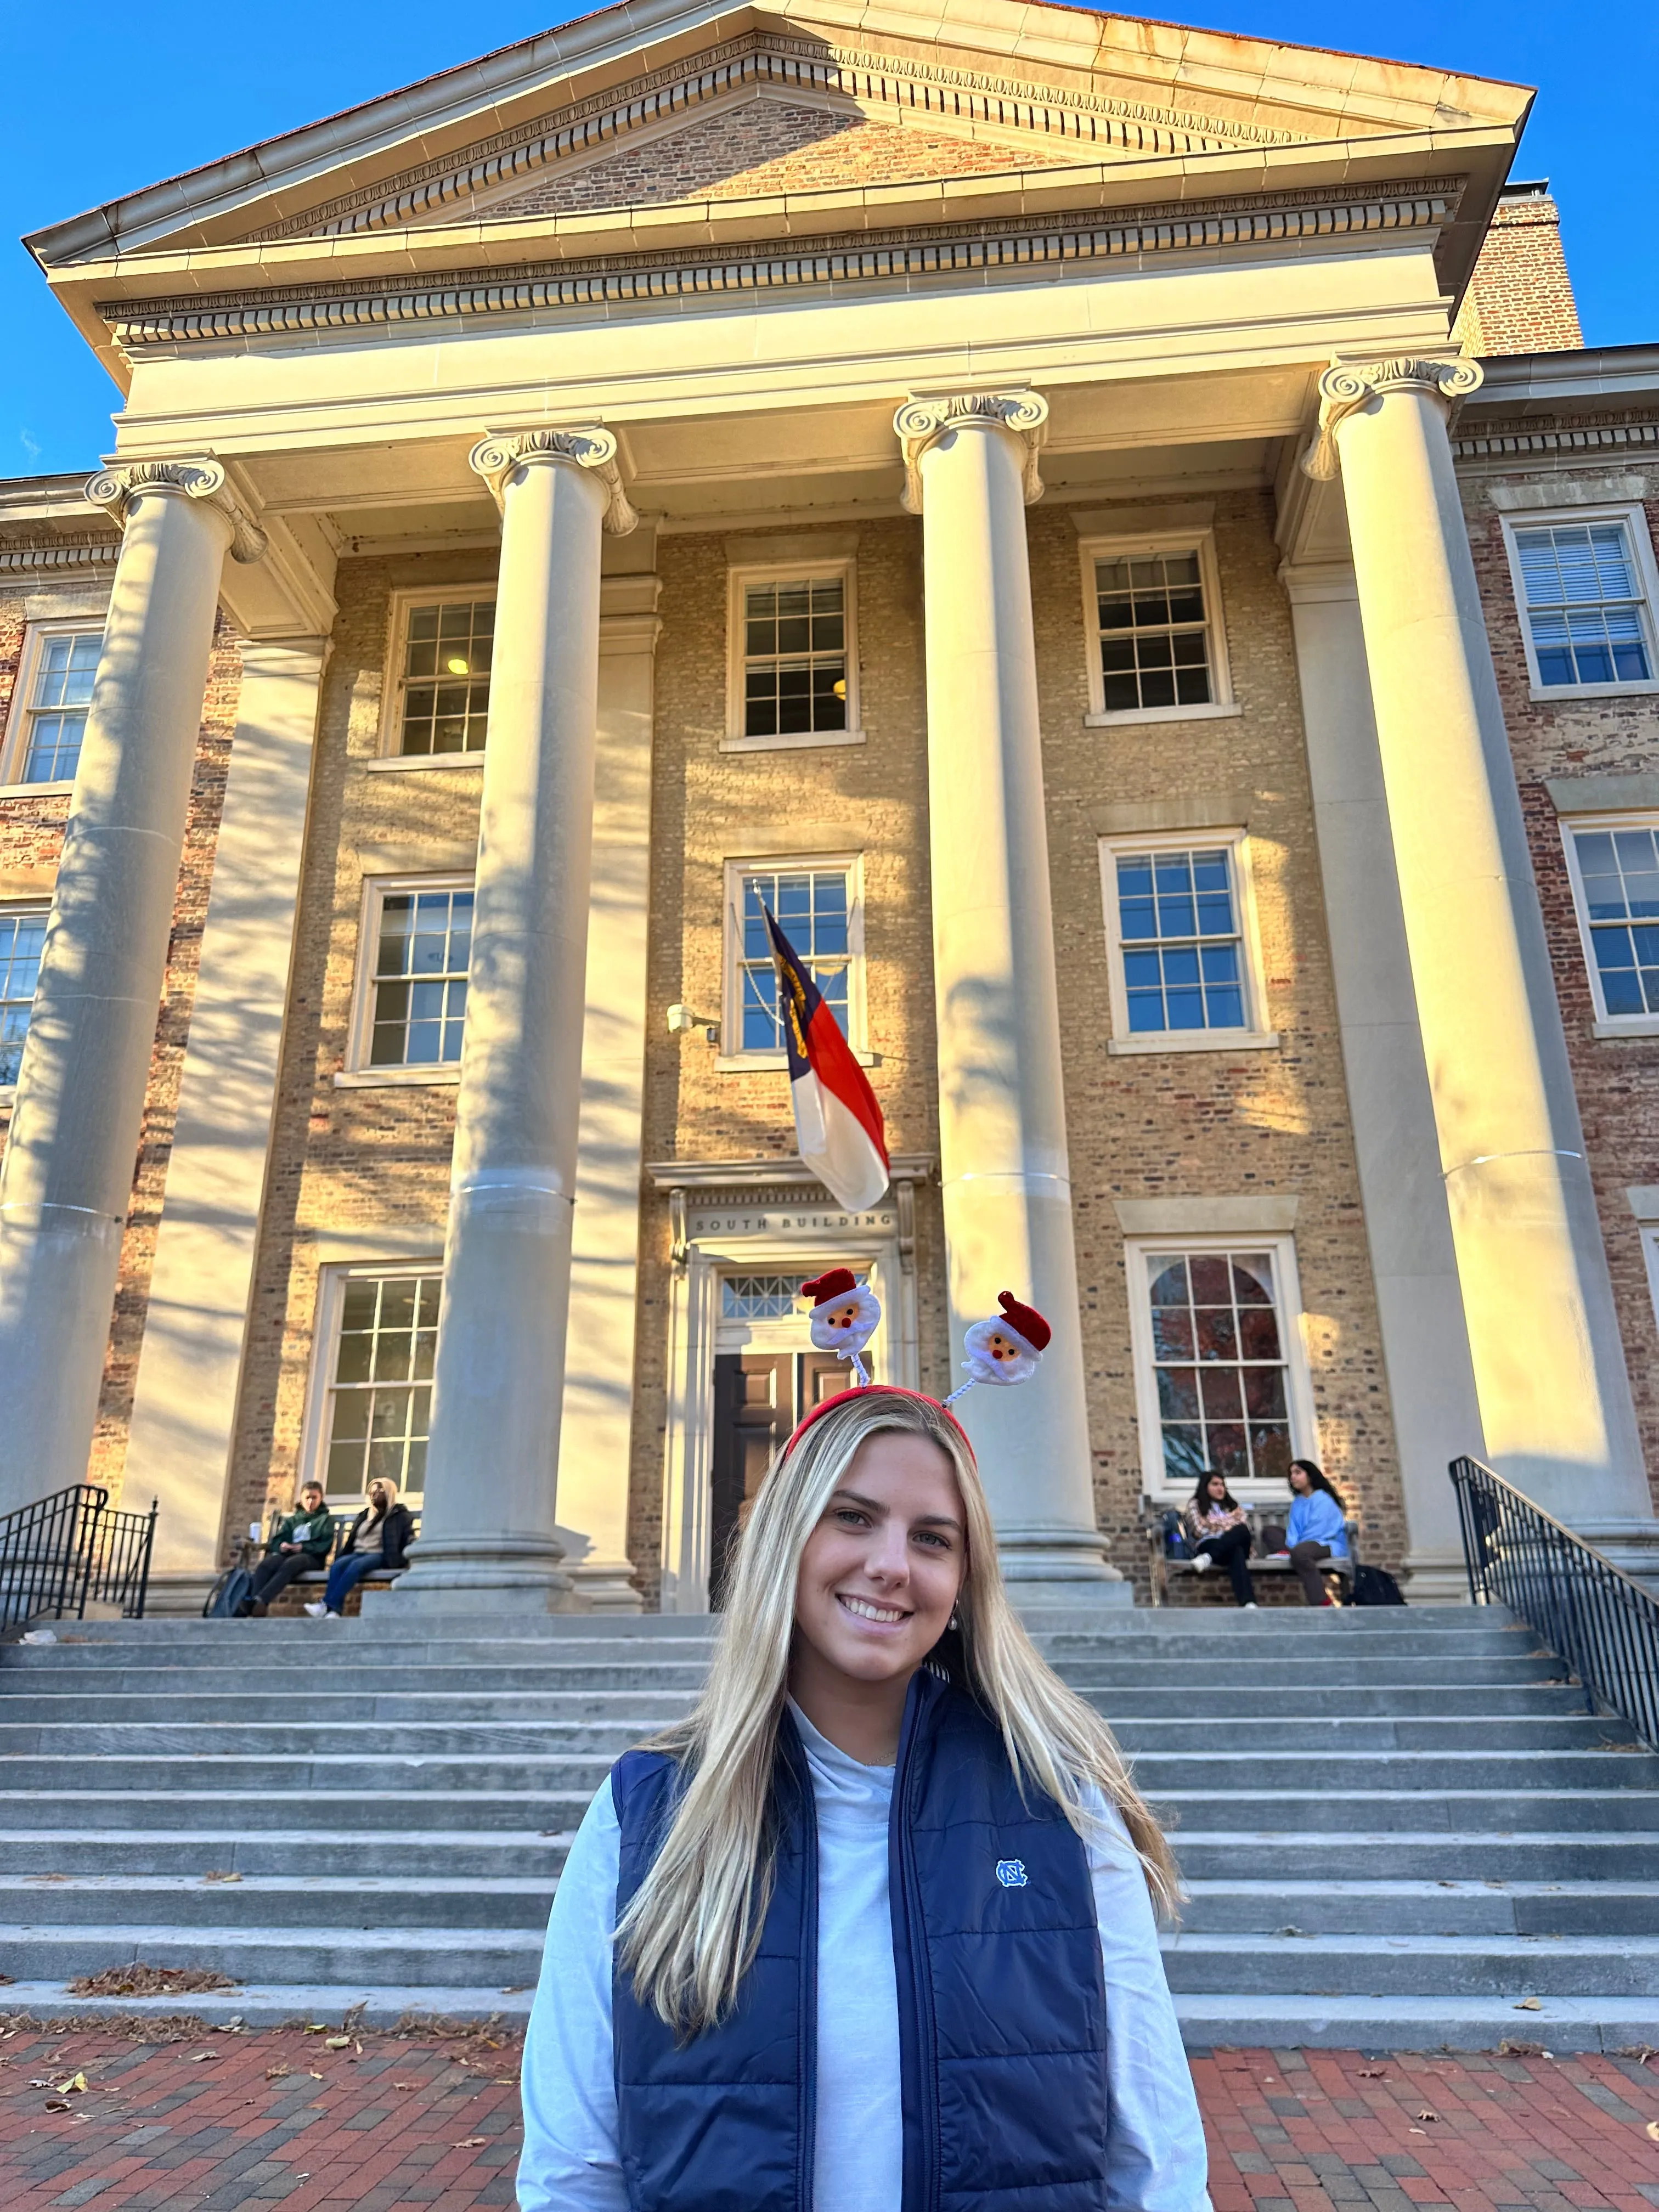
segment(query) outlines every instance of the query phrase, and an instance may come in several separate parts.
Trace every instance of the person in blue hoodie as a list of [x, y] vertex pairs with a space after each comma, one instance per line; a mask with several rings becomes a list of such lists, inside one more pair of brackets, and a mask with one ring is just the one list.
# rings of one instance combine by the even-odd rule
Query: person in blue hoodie
[[1324, 1586], [1320, 1563], [1333, 1557], [1346, 1557], [1349, 1552], [1345, 1510], [1340, 1497], [1321, 1468], [1310, 1460], [1292, 1460], [1288, 1471], [1288, 1483], [1293, 1494], [1285, 1538], [1291, 1564], [1300, 1582], [1308, 1605], [1329, 1607], [1334, 1601]]
[[1049, 1669], [1021, 1626], [1001, 1582], [991, 1515], [967, 1435], [939, 1401], [879, 1382], [836, 1395], [811, 1411], [767, 1474], [737, 1544], [714, 1657], [694, 1712], [614, 1766], [574, 1838], [555, 1899], [524, 2057], [520, 2212], [1209, 2212], [1203, 2130], [1160, 1955], [1155, 1916], [1179, 1894], [1173, 1860], [1100, 1715]]

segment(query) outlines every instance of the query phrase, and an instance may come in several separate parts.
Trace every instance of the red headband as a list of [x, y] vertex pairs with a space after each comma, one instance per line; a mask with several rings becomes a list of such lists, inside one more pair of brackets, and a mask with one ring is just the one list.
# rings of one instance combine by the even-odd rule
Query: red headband
[[958, 1433], [975, 1468], [977, 1463], [972, 1443], [957, 1418], [940, 1401], [924, 1394], [890, 1383], [873, 1382], [867, 1385], [853, 1387], [830, 1395], [809, 1411], [794, 1429], [784, 1449], [786, 1455], [792, 1452], [807, 1430], [834, 1408], [851, 1400], [866, 1400], [874, 1394], [890, 1395], [925, 1403], [943, 1414]]

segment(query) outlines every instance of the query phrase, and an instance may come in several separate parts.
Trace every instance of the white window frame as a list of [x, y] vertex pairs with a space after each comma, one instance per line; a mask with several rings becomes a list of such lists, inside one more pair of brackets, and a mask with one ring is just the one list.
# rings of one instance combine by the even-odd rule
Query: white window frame
[[[1103, 916], [1108, 951], [1111, 1033], [1106, 1049], [1113, 1056], [1154, 1053], [1269, 1049], [1280, 1044], [1279, 1034], [1266, 1026], [1267, 997], [1248, 830], [1235, 827], [1152, 832], [1114, 832], [1098, 839]], [[1249, 1022], [1243, 1028], [1131, 1033], [1115, 865], [1119, 854], [1225, 847], [1231, 855]]]
[[[1122, 535], [1094, 535], [1079, 539], [1079, 545], [1090, 706], [1084, 720], [1085, 726], [1101, 727], [1235, 717], [1243, 711], [1234, 698], [1213, 532], [1209, 527]], [[1212, 697], [1208, 703], [1108, 711], [1105, 703], [1096, 568], [1099, 560], [1196, 552], [1205, 602]]]
[[788, 1068], [787, 1051], [745, 1051], [741, 1048], [742, 1000], [739, 981], [743, 879], [747, 874], [815, 871], [844, 872], [848, 880], [848, 1042], [860, 1066], [876, 1066], [876, 1056], [867, 1049], [867, 1012], [864, 931], [863, 860], [860, 854], [835, 853], [813, 854], [760, 854], [725, 860], [722, 921], [722, 1015], [717, 1072], [747, 1072]]
[[1659, 1328], [1659, 1224], [1644, 1223], [1640, 1225], [1639, 1232], [1655, 1316], [1656, 1327]]
[[389, 895], [474, 889], [475, 876], [472, 871], [450, 871], [428, 873], [369, 875], [363, 878], [356, 965], [345, 1064], [332, 1079], [337, 1088], [363, 1088], [457, 1085], [460, 1080], [460, 1062], [376, 1066], [369, 1061], [374, 1022], [375, 971], [384, 902]]
[[58, 794], [73, 792], [73, 778], [31, 782], [24, 780], [31, 714], [30, 700], [39, 677], [45, 643], [51, 637], [97, 634], [101, 638], [107, 626], [106, 617], [84, 615], [46, 617], [27, 623], [0, 752], [0, 788], [8, 793]]
[[[1236, 1231], [1224, 1233], [1127, 1236], [1124, 1248], [1137, 1417], [1145, 1495], [1160, 1505], [1187, 1501], [1193, 1492], [1190, 1483], [1171, 1483], [1165, 1468], [1154, 1359], [1147, 1261], [1154, 1256], [1260, 1250], [1271, 1255], [1280, 1299], [1280, 1335], [1285, 1359], [1285, 1387], [1292, 1456], [1321, 1460], [1317, 1423], [1306, 1343], [1306, 1326], [1293, 1235]], [[1289, 1492], [1281, 1480], [1256, 1478], [1233, 1483], [1234, 1495], [1249, 1503], [1290, 1503]]]
[[1562, 817], [1559, 824], [1583, 956], [1595, 1012], [1592, 1034], [1599, 1039], [1659, 1036], [1659, 1013], [1609, 1016], [1595, 954], [1575, 833], [1640, 829], [1659, 830], [1659, 812], [1638, 811], [1622, 813], [1583, 814]]
[[[49, 898], [24, 897], [0, 900], [0, 917], [25, 913], [33, 913], [50, 916], [51, 902]], [[0, 1102], [9, 1103], [15, 1098], [17, 1085], [14, 1083], [0, 1082]], [[26, 787], [26, 788], [59, 788], [63, 787]]]
[[[428, 1257], [362, 1258], [322, 1265], [319, 1272], [313, 1331], [312, 1353], [300, 1455], [300, 1485], [313, 1480], [322, 1486], [327, 1501], [327, 1466], [335, 1371], [346, 1285], [352, 1279], [442, 1276], [444, 1257], [441, 1248]], [[400, 1488], [399, 1498], [418, 1512], [424, 1492], [404, 1493]], [[339, 1511], [338, 1504], [329, 1504], [329, 1510]]]
[[[734, 564], [728, 568], [726, 730], [719, 749], [726, 752], [769, 751], [864, 744], [859, 677], [856, 574], [855, 556], [817, 560]], [[840, 580], [843, 586], [843, 629], [847, 691], [844, 730], [752, 736], [745, 732], [746, 592], [754, 586], [815, 581]]]
[[396, 591], [391, 595], [380, 718], [375, 756], [367, 765], [379, 772], [482, 770], [485, 750], [438, 755], [403, 753], [400, 750], [405, 682], [404, 672], [410, 612], [418, 606], [499, 600], [495, 581], [487, 579], [473, 586], [463, 583]]
[[[1640, 501], [1501, 514], [1501, 521], [1515, 605], [1528, 670], [1530, 699], [1559, 707], [1578, 700], [1659, 694], [1659, 569], [1645, 508]], [[1653, 678], [1596, 684], [1545, 686], [1541, 681], [1529, 619], [1517, 538], [1518, 532], [1553, 526], [1621, 522], [1626, 530], [1642, 595], [1641, 613]]]

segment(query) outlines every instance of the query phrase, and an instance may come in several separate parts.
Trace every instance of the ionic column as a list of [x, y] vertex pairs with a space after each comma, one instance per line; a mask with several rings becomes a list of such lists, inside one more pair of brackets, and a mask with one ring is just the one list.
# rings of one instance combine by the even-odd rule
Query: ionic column
[[1304, 464], [1317, 477], [1341, 468], [1397, 879], [1482, 1425], [1492, 1463], [1545, 1507], [1595, 1540], [1626, 1546], [1654, 1529], [1624, 1360], [1547, 948], [1448, 436], [1449, 405], [1482, 380], [1474, 362], [1404, 360], [1330, 369], [1322, 380], [1321, 436]]
[[471, 456], [502, 509], [502, 533], [489, 737], [485, 754], [471, 962], [422, 1536], [413, 1567], [386, 1602], [458, 1608], [515, 1601], [545, 1611], [568, 1590], [555, 1512], [575, 1192], [594, 793], [601, 533], [635, 526], [615, 465], [616, 440], [603, 429], [539, 430], [483, 441]]
[[1036, 445], [1048, 410], [1040, 396], [1021, 393], [916, 400], [895, 416], [908, 471], [904, 505], [923, 519], [932, 873], [942, 1179], [953, 1364], [960, 1359], [966, 1328], [992, 1314], [1005, 1287], [1048, 1314], [1055, 1332], [1038, 1378], [1019, 1390], [975, 1388], [958, 1407], [986, 1473], [1006, 1571], [1023, 1605], [1099, 1600], [1129, 1589], [1107, 1559], [1096, 1522], [1077, 1289], [1024, 507], [1041, 495]]
[[224, 554], [256, 560], [265, 542], [227, 489], [223, 468], [209, 459], [117, 466], [91, 479], [87, 495], [112, 514], [125, 532], [66, 830], [11, 1128], [0, 1174], [0, 1512], [85, 1479], [162, 985]]

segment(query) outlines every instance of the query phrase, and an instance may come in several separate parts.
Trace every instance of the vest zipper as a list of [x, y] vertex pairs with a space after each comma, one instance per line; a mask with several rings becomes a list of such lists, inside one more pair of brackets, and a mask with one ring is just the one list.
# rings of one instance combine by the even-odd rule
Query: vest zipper
[[937, 2094], [936, 2033], [913, 1835], [912, 1786], [917, 1743], [925, 1714], [937, 1693], [930, 1677], [919, 1673], [911, 1684], [895, 1774], [890, 1851], [890, 1907], [892, 1916], [899, 2008], [902, 2080], [914, 2089], [915, 2159], [906, 2158], [902, 2212], [938, 2212], [940, 2159]]
[[[799, 2007], [800, 2031], [797, 2124], [798, 2130], [796, 2199], [799, 2212], [811, 2212], [814, 2191], [817, 2044], [817, 1960], [818, 1912], [818, 1859], [815, 1798], [809, 1769], [796, 1737], [793, 1761], [801, 1806], [800, 1829], [802, 1851]], [[794, 1736], [793, 1722], [785, 1715], [785, 1724]]]

